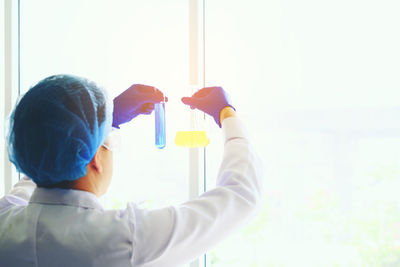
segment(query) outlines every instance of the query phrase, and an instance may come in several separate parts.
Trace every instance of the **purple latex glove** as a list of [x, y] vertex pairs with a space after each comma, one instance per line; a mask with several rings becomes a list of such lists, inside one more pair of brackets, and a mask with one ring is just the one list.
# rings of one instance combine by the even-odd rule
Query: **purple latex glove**
[[[162, 92], [156, 88], [151, 86], [144, 85], [138, 84], [134, 84], [114, 99], [113, 121], [112, 126], [118, 128], [122, 124], [130, 121], [134, 118], [140, 114], [150, 114], [154, 109], [154, 104], [159, 102], [164, 101], [164, 96]], [[169, 100], [165, 96], [165, 101]]]
[[223, 108], [229, 106], [236, 110], [231, 104], [229, 98], [227, 94], [222, 87], [207, 87], [201, 89], [194, 93], [192, 97], [183, 97], [182, 100], [183, 103], [190, 106], [192, 109], [196, 108], [208, 114], [213, 117], [218, 126], [221, 127], [220, 118], [220, 113]]

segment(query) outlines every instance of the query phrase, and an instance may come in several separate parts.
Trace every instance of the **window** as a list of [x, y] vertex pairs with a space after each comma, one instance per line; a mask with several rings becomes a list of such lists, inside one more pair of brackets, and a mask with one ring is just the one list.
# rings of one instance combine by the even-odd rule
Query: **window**
[[[206, 1], [206, 69], [207, 85], [221, 84], [229, 90], [239, 113], [246, 122], [253, 141], [265, 165], [265, 193], [263, 206], [260, 215], [239, 233], [226, 240], [210, 253], [211, 267], [272, 266], [373, 266], [396, 265], [400, 262], [396, 225], [400, 218], [399, 174], [399, 127], [398, 90], [400, 83], [397, 74], [400, 70], [399, 36], [392, 34], [400, 23], [398, 15], [400, 5], [393, 1], [378, 2], [348, 1], [253, 1]], [[214, 150], [219, 145], [211, 144], [207, 152], [207, 178], [217, 172], [220, 151]]]
[[165, 2], [161, 1], [120, 1], [116, 2], [104, 1], [61, 1], [41, 0], [36, 2], [22, 1], [22, 44], [21, 48], [22, 70], [22, 88], [26, 90], [40, 79], [56, 73], [69, 73], [87, 77], [105, 87], [113, 98], [134, 83], [150, 84], [162, 89], [171, 100], [166, 106], [167, 124], [167, 147], [163, 150], [158, 150], [154, 144], [154, 116], [141, 116], [135, 119], [135, 123], [121, 127], [123, 147], [115, 157], [114, 179], [105, 202], [108, 207], [125, 207], [128, 200], [144, 201], [152, 207], [164, 205], [173, 201], [182, 201], [187, 199], [187, 151], [173, 145], [176, 129], [180, 126], [179, 122], [186, 119], [181, 115], [185, 106], [174, 103], [187, 89], [187, 67], [188, 61], [187, 34], [187, 5], [181, 0]]
[[[251, 223], [207, 254], [206, 266], [220, 267], [251, 266], [394, 266], [400, 263], [398, 224], [400, 220], [400, 145], [399, 108], [400, 38], [398, 32], [400, 5], [395, 1], [370, 1], [352, 0], [331, 2], [310, 0], [300, 1], [235, 1], [205, 1], [205, 40], [199, 39], [199, 46], [205, 43], [205, 86], [221, 85], [229, 92], [240, 117], [245, 121], [252, 141], [264, 162], [265, 172], [263, 205], [260, 213]], [[189, 154], [187, 150], [174, 146], [175, 133], [186, 128], [187, 108], [180, 104], [180, 97], [190, 94], [189, 73], [188, 23], [190, 14], [187, 0], [110, 1], [81, 1], [21, 0], [21, 14], [20, 86], [22, 93], [42, 78], [57, 73], [71, 73], [89, 78], [108, 89], [110, 97], [114, 97], [134, 83], [152, 84], [163, 90], [170, 100], [166, 107], [167, 123], [167, 147], [159, 151], [154, 145], [154, 116], [141, 116], [135, 122], [122, 128], [123, 147], [115, 159], [114, 179], [104, 202], [108, 208], [122, 208], [129, 199], [150, 208], [179, 203], [189, 198]], [[205, 175], [208, 189], [214, 186], [223, 147], [220, 131], [211, 120], [207, 120], [207, 128], [211, 143], [205, 150]], [[5, 161], [0, 155], [1, 168]]]

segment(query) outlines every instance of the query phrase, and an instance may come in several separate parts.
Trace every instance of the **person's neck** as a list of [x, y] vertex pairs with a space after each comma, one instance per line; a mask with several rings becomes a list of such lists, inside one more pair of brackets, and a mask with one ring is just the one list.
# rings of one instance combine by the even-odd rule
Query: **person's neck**
[[48, 188], [54, 188], [67, 189], [71, 189], [85, 191], [90, 192], [94, 194], [98, 197], [101, 195], [101, 191], [99, 187], [98, 183], [95, 182], [99, 180], [96, 180], [95, 178], [93, 173], [92, 173], [88, 170], [86, 175], [76, 180], [68, 181], [63, 181], [59, 183], [48, 186], [45, 187]]
[[98, 197], [102, 195], [101, 189], [99, 185], [96, 181], [97, 181], [93, 175], [90, 175], [89, 173], [84, 176], [75, 181], [75, 182], [72, 188], [71, 189], [86, 191], [90, 192], [94, 194]]

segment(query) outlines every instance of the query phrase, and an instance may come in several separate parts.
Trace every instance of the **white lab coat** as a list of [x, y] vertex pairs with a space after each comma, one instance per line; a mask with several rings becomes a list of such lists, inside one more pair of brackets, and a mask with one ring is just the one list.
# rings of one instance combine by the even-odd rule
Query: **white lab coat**
[[95, 195], [86, 191], [57, 189], [36, 188], [33, 182], [26, 178], [17, 183], [8, 195], [0, 199], [0, 266], [39, 266], [43, 267], [64, 266], [114, 266], [168, 267], [184, 264], [206, 252], [230, 233], [257, 211], [261, 198], [261, 178], [262, 174], [260, 162], [250, 145], [239, 119], [231, 117], [224, 120], [222, 126], [225, 140], [223, 160], [218, 175], [216, 188], [205, 193], [196, 199], [178, 205], [155, 210], [146, 210], [138, 208], [134, 203], [129, 203], [125, 210], [104, 210]]

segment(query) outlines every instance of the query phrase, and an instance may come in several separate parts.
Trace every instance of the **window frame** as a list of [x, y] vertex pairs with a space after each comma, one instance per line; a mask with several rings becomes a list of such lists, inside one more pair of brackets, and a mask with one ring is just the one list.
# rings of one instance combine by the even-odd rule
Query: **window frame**
[[[2, 27], [1, 36], [4, 46], [0, 47], [3, 52], [4, 58], [2, 62], [1, 74], [4, 82], [3, 84], [4, 88], [1, 93], [2, 104], [1, 115], [1, 127], [3, 135], [6, 135], [7, 119], [14, 104], [18, 98], [20, 93], [20, 10], [20, 1], [5, 0], [0, 12], [4, 14], [4, 19]], [[3, 194], [7, 193], [20, 178], [20, 174], [16, 172], [14, 167], [8, 158], [7, 145], [4, 137], [2, 146], [4, 147], [3, 154], [1, 158], [3, 170], [2, 175], [2, 188], [4, 189]]]

